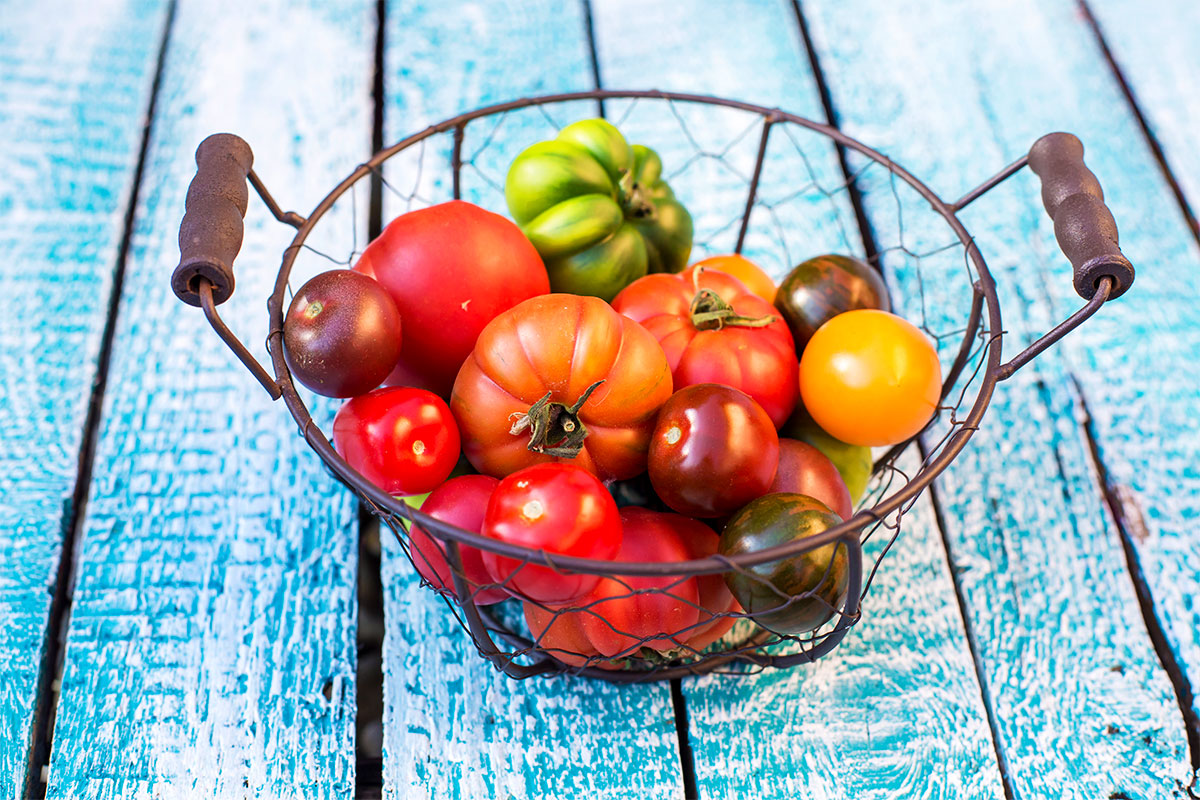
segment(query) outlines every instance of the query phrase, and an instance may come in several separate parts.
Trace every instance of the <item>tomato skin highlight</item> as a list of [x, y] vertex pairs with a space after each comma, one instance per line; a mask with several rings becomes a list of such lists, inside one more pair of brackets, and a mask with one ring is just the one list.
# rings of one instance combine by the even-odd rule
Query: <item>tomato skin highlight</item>
[[846, 443], [870, 447], [895, 445], [919, 433], [934, 415], [941, 396], [941, 369], [935, 347], [920, 329], [896, 315], [876, 310], [855, 310], [834, 317], [814, 334], [801, 357], [800, 386], [803, 403], [815, 422], [829, 434]]
[[[489, 476], [477, 475], [464, 475], [447, 481], [433, 490], [421, 506], [421, 510], [437, 519], [474, 533], [480, 533], [488, 502], [499, 481]], [[452, 575], [445, 552], [449, 544], [413, 524], [409, 536], [412, 559], [419, 573], [434, 589], [444, 594], [455, 595]], [[478, 605], [488, 605], [507, 599], [509, 594], [500, 588], [477, 588], [492, 582], [483, 564], [481, 550], [468, 545], [459, 544], [459, 551], [464, 576], [474, 588], [473, 600]]]
[[481, 330], [496, 316], [529, 298], [549, 292], [549, 279], [536, 249], [513, 222], [465, 201], [452, 201], [397, 216], [365, 250], [353, 270], [374, 277], [391, 295], [406, 325], [399, 364], [388, 382], [418, 386], [447, 396], [460, 366], [470, 353]]
[[[593, 475], [577, 466], [561, 463], [546, 463], [528, 467], [504, 478], [492, 493], [480, 533], [495, 540], [549, 553], [596, 559], [611, 559], [619, 552], [622, 539], [621, 521], [615, 502], [602, 483]], [[596, 575], [566, 573], [485, 550], [482, 554], [483, 565], [492, 579], [513, 594], [536, 602], [560, 604], [574, 601], [594, 588], [600, 577]]]
[[[463, 434], [465, 455], [479, 472], [501, 477], [530, 465], [557, 461], [579, 465], [604, 480], [628, 478], [643, 472], [656, 413], [673, 391], [670, 371], [661, 347], [647, 331], [597, 298], [552, 293], [529, 300], [498, 316], [486, 327], [455, 381], [450, 404]], [[577, 413], [586, 435], [579, 453], [571, 458], [530, 450], [532, 428], [513, 432], [514, 422], [544, 398], [565, 407], [572, 407], [598, 382]]]
[[460, 449], [460, 436], [449, 408], [441, 398], [425, 390], [409, 387], [383, 387], [351, 399], [340, 408], [332, 425], [335, 450], [355, 469], [390, 495], [410, 495], [430, 492], [450, 475], [458, 460]]
[[667, 506], [682, 514], [698, 517], [718, 517], [737, 509], [766, 492], [774, 479], [779, 457], [779, 440], [774, 426], [764, 410], [746, 394], [725, 385], [700, 384], [679, 389], [661, 408], [650, 445], [649, 475], [655, 491]]
[[[792, 336], [776, 309], [752, 293], [741, 281], [720, 271], [694, 268], [679, 275], [651, 274], [634, 282], [613, 299], [613, 309], [640, 323], [659, 341], [670, 365], [675, 389], [702, 383], [726, 384], [751, 396], [766, 412], [777, 429], [787, 419], [798, 401], [798, 363]], [[741, 320], [757, 320], [760, 324], [750, 326], [734, 321], [719, 323], [698, 317], [695, 303], [701, 290], [713, 293]]]
[[781, 437], [779, 441], [780, 451], [777, 473], [767, 493], [792, 493], [810, 496], [820, 501], [844, 519], [848, 519], [852, 513], [851, 495], [835, 464], [818, 449], [806, 443]]

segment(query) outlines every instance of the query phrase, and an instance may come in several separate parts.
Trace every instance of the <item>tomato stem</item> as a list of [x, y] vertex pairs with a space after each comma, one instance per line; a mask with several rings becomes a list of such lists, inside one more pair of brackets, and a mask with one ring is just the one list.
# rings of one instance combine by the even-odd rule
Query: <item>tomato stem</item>
[[[713, 290], [699, 287], [697, 278], [697, 292], [692, 301], [689, 310], [694, 327], [699, 330], [715, 329], [719, 330], [726, 326], [755, 327], [764, 327], [776, 321], [778, 317], [771, 315], [755, 318], [741, 316]], [[699, 275], [702, 270], [696, 270], [695, 275]]]
[[530, 451], [563, 458], [575, 458], [583, 448], [584, 441], [588, 434], [587, 428], [578, 417], [579, 410], [592, 394], [604, 381], [600, 380], [590, 385], [570, 408], [561, 402], [551, 402], [552, 392], [548, 392], [525, 412], [516, 412], [510, 416], [512, 423], [510, 434], [519, 435], [528, 429], [530, 433], [530, 440], [527, 447]]

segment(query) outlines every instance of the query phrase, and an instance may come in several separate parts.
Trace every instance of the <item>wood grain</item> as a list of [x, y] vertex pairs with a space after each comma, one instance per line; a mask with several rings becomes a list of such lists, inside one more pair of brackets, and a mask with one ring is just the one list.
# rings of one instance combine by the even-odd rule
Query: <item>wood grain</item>
[[[680, 797], [683, 791], [670, 693], [666, 685], [623, 687], [579, 679], [532, 679], [519, 683], [497, 672], [481, 658], [440, 597], [421, 587], [411, 565], [386, 529], [383, 534], [383, 576], [387, 630], [385, 641], [384, 780], [387, 797]], [[522, 96], [592, 88], [582, 5], [536, 2], [446, 4], [435, 2], [393, 2], [387, 7], [386, 135], [388, 142], [461, 111]], [[493, 185], [503, 180], [508, 161], [523, 147], [557, 132], [554, 123], [535, 110], [471, 124], [464, 145], [464, 198], [504, 212], [503, 194]], [[450, 198], [449, 137], [388, 163], [385, 220], [409, 207], [408, 195], [417, 191], [416, 206]], [[590, 102], [562, 122], [595, 113]]]
[[[1181, 422], [1195, 411], [1195, 394], [1183, 376], [1200, 335], [1190, 303], [1198, 277], [1196, 248], [1081, 14], [1072, 2], [994, 2], [955, 7], [919, 4], [805, 3], [842, 127], [879, 147], [953, 197], [1025, 151], [1039, 135], [1058, 129], [1079, 133], [1122, 231], [1122, 246], [1141, 271], [1135, 289], [999, 389], [982, 431], [941, 480], [955, 568], [963, 587], [1015, 792], [1022, 797], [1162, 796], [1181, 793], [1190, 776], [1182, 722], [1171, 687], [1147, 636], [1114, 524], [1107, 512], [1089, 456], [1072, 375], [1078, 378], [1097, 418], [1104, 458], [1120, 465], [1117, 479], [1141, 487], [1136, 495], [1155, 531], [1138, 552], [1159, 553], [1165, 575], [1180, 574], [1182, 585], [1154, 581], [1155, 607], [1180, 611], [1177, 622], [1196, 619], [1186, 599], [1194, 590], [1195, 533], [1186, 522], [1197, 439]], [[1081, 303], [1070, 288], [1069, 269], [1053, 242], [1033, 177], [1026, 173], [970, 207], [965, 219], [1000, 280], [1008, 356]], [[864, 198], [877, 229], [896, 236], [889, 185], [867, 181]], [[944, 307], [939, 281], [925, 282], [925, 300], [935, 314]]]
[[[0, 293], [7, 311], [0, 315], [0, 497], [0, 797], [23, 796], [36, 696], [64, 531], [69, 529], [84, 425], [141, 138], [167, 4], [153, 0], [74, 5], [65, 3], [7, 4], [0, 13], [0, 181]], [[47, 27], [47, 16], [60, 20]]]
[[[280, 404], [274, 404], [217, 339], [197, 310], [181, 305], [167, 283], [178, 256], [176, 237], [196, 146], [207, 134], [227, 129], [243, 135], [256, 151], [256, 170], [282, 203], [307, 209], [368, 154], [370, 127], [371, 3], [258, 4], [181, 2], [171, 34], [119, 313], [86, 522], [78, 549], [77, 578], [49, 779], [51, 798], [343, 797], [354, 790], [356, 503], [326, 473]], [[252, 197], [235, 298], [221, 308], [223, 316], [261, 358], [267, 325], [263, 302], [290, 234]]]
[[[713, 676], [684, 682], [698, 787], [701, 797], [785, 796], [824, 797], [1002, 797], [1000, 777], [979, 688], [929, 499], [924, 497], [905, 518], [902, 536], [884, 563], [864, 607], [864, 618], [838, 649], [817, 664], [748, 677]], [[711, 92], [775, 106], [819, 120], [824, 115], [790, 3], [725, 3], [718, 11], [707, 5], [639, 2], [598, 5], [596, 23], [602, 74], [610, 85]], [[756, 208], [747, 249], [778, 278], [798, 260], [825, 252], [862, 252], [848, 194], [828, 194], [844, 181], [831, 140], [795, 130], [774, 130], [764, 169], [760, 200], [774, 209]], [[683, 196], [689, 208], [730, 207], [740, 213], [745, 192], [732, 181], [721, 189]], [[884, 540], [873, 538], [868, 555], [877, 557]], [[714, 135], [714, 125], [699, 123], [700, 135]], [[916, 466], [910, 456], [901, 464], [911, 475]], [[720, 242], [732, 248], [732, 236]]]

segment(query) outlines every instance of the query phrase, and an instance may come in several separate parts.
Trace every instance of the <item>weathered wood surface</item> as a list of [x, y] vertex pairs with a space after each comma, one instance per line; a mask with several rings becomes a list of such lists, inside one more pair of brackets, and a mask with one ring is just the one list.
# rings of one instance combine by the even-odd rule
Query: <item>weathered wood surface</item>
[[[244, 136], [256, 151], [256, 170], [284, 205], [307, 209], [369, 152], [372, 2], [294, 4], [181, 2], [171, 32], [119, 314], [86, 521], [78, 549], [77, 579], [50, 772], [49, 798], [344, 797], [354, 788], [356, 504], [315, 459], [281, 404], [274, 404], [210, 331], [200, 312], [178, 303], [167, 284], [178, 255], [176, 238], [196, 146], [209, 133], [228, 129]], [[260, 358], [268, 326], [263, 303], [290, 233], [252, 196], [235, 297], [220, 311]]]
[[0, 317], [0, 550], [0, 797], [22, 796], [49, 614], [64, 533], [72, 524], [72, 501], [86, 416], [140, 144], [144, 117], [150, 96], [166, 6], [157, 0], [133, 0], [76, 6], [68, 3], [3, 4], [0, 27], [0, 294], [7, 310]]
[[[792, 797], [1002, 797], [1000, 775], [975, 671], [929, 498], [925, 496], [904, 519], [903, 531], [866, 600], [863, 619], [838, 649], [817, 664], [748, 677], [713, 676], [684, 682], [698, 789], [701, 797], [787, 796]], [[820, 120], [824, 114], [791, 3], [724, 2], [719, 9], [700, 3], [598, 3], [596, 25], [601, 73], [607, 85], [702, 91], [756, 102]], [[773, 205], [775, 217], [787, 235], [787, 259], [775, 223], [762, 207], [755, 212], [747, 249], [779, 279], [797, 261], [826, 252], [862, 252], [847, 192], [828, 197], [814, 186], [787, 203], [777, 202], [813, 181], [828, 192], [845, 182], [831, 139], [775, 128], [764, 167], [759, 201]], [[739, 214], [744, 204], [745, 184], [731, 179], [719, 190], [681, 196], [699, 217]], [[694, 135], [716, 141], [737, 129], [714, 131], [713, 114], [697, 123]], [[887, 531], [879, 531], [867, 554], [877, 556]], [[759, 136], [750, 137], [750, 164], [738, 171], [748, 175]], [[718, 242], [730, 250], [736, 238], [736, 227]], [[668, 114], [662, 135], [679, 137]], [[911, 456], [901, 464], [911, 475], [917, 466]]]
[[[1018, 797], [1162, 796], [1181, 793], [1190, 776], [1184, 730], [1175, 695], [1146, 634], [1116, 528], [1104, 506], [1070, 376], [1078, 378], [1094, 415], [1103, 457], [1119, 481], [1133, 485], [1151, 530], [1138, 546], [1144, 565], [1153, 551], [1183, 586], [1151, 581], [1158, 613], [1193, 620], [1195, 532], [1185, 521], [1194, 514], [1196, 437], [1182, 422], [1195, 413], [1195, 389], [1184, 385], [1200, 333], [1194, 314], [1197, 251], [1115, 82], [1074, 2], [997, 2], [951, 7], [918, 3], [814, 2], [804, 4], [844, 130], [879, 147], [952, 197], [1027, 150], [1036, 137], [1055, 129], [1078, 132], [1122, 230], [1122, 245], [1140, 270], [1136, 288], [999, 389], [983, 428], [941, 481], [953, 562], [965, 595], [1014, 791]], [[1008, 356], [1079, 305], [1040, 205], [1036, 180], [1027, 173], [977, 202], [964, 216], [1000, 280]], [[867, 211], [883, 236], [896, 231], [887, 181], [866, 180]], [[943, 308], [941, 282], [925, 281], [930, 309]]]
[[[423, 587], [397, 544], [385, 528], [383, 570], [386, 606], [384, 740], [384, 780], [386, 797], [681, 797], [681, 773], [670, 688], [664, 685], [623, 687], [578, 679], [514, 681], [495, 671], [477, 652], [442, 600]], [[461, 111], [522, 96], [593, 88], [582, 5], [545, 2], [452, 5], [438, 2], [393, 2], [387, 8], [385, 142], [390, 142]], [[503, 212], [503, 197], [487, 181], [503, 180], [507, 160], [525, 145], [553, 135], [556, 128], [537, 111], [510, 115], [494, 130], [492, 121], [479, 121], [467, 129], [463, 158], [477, 160], [463, 171], [464, 197]], [[423, 153], [389, 161], [386, 178], [395, 191], [385, 192], [385, 221], [409, 206], [404, 196], [417, 186], [417, 205], [450, 198], [449, 138], [430, 143]]]

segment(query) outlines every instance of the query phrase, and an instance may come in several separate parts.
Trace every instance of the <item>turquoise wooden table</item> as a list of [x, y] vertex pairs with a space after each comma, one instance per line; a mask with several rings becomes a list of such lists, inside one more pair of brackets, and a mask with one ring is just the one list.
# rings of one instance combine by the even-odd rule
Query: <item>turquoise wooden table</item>
[[[646, 797], [1196, 798], [1200, 747], [1200, 382], [1200, 233], [1193, 210], [1200, 202], [1200, 5], [1186, 0], [803, 0], [379, 1], [112, 0], [86, 3], [0, 1], [0, 514], [0, 796], [17, 798]], [[376, 559], [353, 497], [325, 472], [282, 408], [271, 401], [167, 285], [195, 147], [209, 132], [235, 131], [255, 147], [255, 170], [287, 207], [305, 211], [376, 148], [461, 111], [506, 99], [599, 86], [699, 92], [738, 98], [830, 122], [899, 161], [947, 197], [959, 196], [1054, 129], [1080, 135], [1139, 275], [1134, 289], [998, 389], [977, 437], [909, 514], [848, 639], [826, 659], [797, 669], [625, 687], [577, 679], [510, 681], [479, 658], [440, 600], [423, 588], [389, 537]], [[962, 215], [998, 276], [1011, 354], [1079, 305], [1028, 173], [1003, 185]], [[262, 343], [268, 330], [263, 304], [290, 233], [252, 201], [235, 296], [221, 312], [247, 342]], [[864, 174], [857, 209], [848, 191], [826, 199], [849, 225], [805, 229], [807, 252], [896, 247], [895, 201], [885, 180]], [[398, 163], [382, 196], [385, 220], [414, 192], [436, 201], [450, 190]], [[845, 182], [837, 151], [827, 142], [804, 146], [816, 181]], [[729, 132], [699, 130], [699, 148], [713, 150]], [[918, 295], [896, 274], [909, 314]]]

